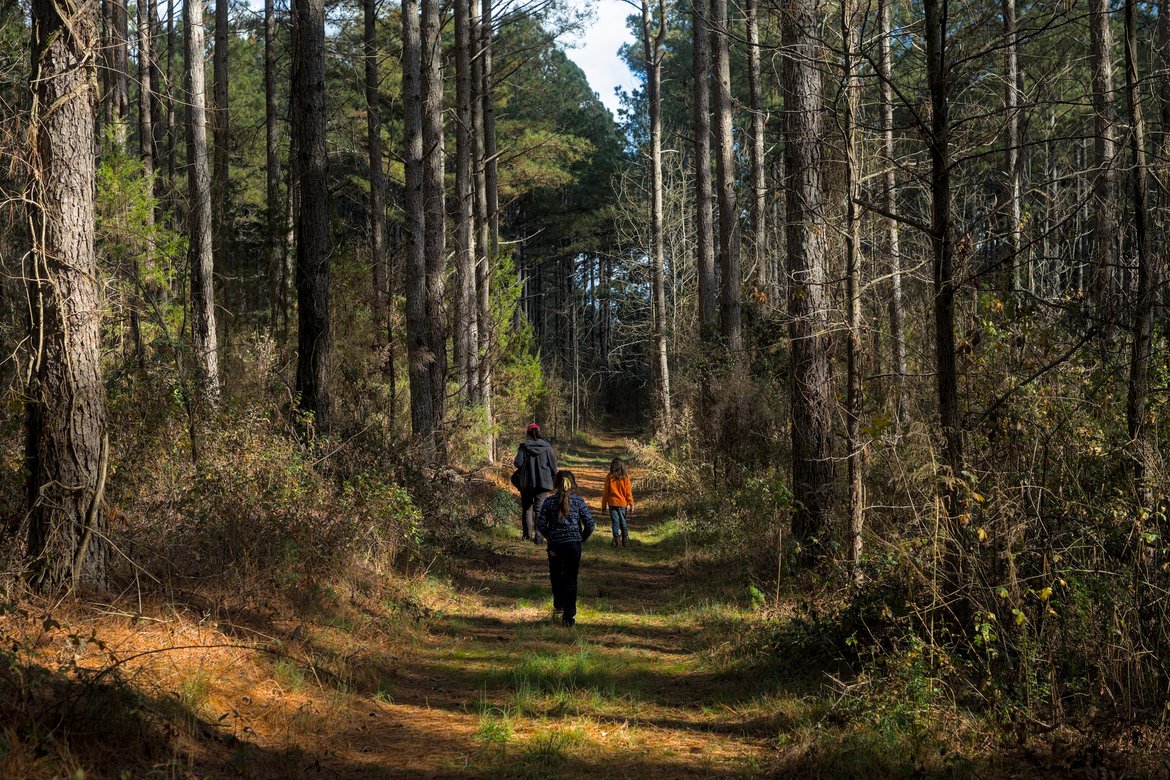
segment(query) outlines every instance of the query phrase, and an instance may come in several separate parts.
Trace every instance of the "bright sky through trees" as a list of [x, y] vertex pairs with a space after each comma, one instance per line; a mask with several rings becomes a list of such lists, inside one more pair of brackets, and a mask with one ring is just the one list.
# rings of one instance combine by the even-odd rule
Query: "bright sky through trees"
[[568, 56], [580, 66], [585, 73], [591, 86], [609, 110], [616, 115], [619, 105], [619, 101], [614, 89], [619, 86], [628, 91], [635, 86], [635, 79], [618, 53], [619, 47], [632, 39], [625, 20], [632, 11], [631, 6], [621, 0], [594, 0], [595, 18], [578, 40], [568, 42]]

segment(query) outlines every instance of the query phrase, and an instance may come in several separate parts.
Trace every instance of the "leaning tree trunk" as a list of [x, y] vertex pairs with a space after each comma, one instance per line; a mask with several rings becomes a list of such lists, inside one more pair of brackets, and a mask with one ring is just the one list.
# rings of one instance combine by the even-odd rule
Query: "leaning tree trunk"
[[190, 272], [191, 323], [196, 366], [197, 397], [214, 406], [218, 401], [220, 391], [218, 367], [218, 352], [213, 281], [213, 265], [211, 223], [211, 192], [208, 162], [206, 100], [204, 74], [204, 37], [202, 0], [190, 0], [184, 5], [185, 69], [187, 100], [188, 253]]
[[296, 385], [302, 410], [313, 413], [318, 429], [327, 425], [329, 411], [327, 383], [331, 344], [329, 328], [329, 259], [327, 165], [325, 138], [324, 0], [294, 0], [292, 87], [292, 131], [295, 137], [298, 207], [295, 214], [296, 278], [298, 309], [298, 357]]
[[1127, 401], [1127, 426], [1133, 452], [1135, 489], [1139, 510], [1153, 510], [1153, 482], [1156, 466], [1156, 440], [1150, 426], [1148, 406], [1152, 341], [1154, 281], [1150, 253], [1147, 207], [1148, 203], [1144, 121], [1140, 103], [1135, 0], [1125, 0], [1125, 78], [1130, 131], [1131, 170], [1134, 224], [1134, 241], [1137, 258], [1137, 287], [1132, 308], [1130, 374]]
[[699, 322], [703, 331], [713, 331], [718, 322], [717, 287], [714, 249], [710, 131], [710, 43], [709, 0], [692, 0], [693, 72], [694, 98], [692, 108], [692, 122], [694, 137], [696, 232]]
[[442, 41], [440, 15], [441, 0], [422, 0], [422, 50], [423, 184], [424, 204], [426, 215], [425, 231], [428, 337], [431, 354], [430, 369], [436, 457], [440, 460], [446, 459], [445, 426], [447, 364], [446, 346], [447, 332], [444, 297], [446, 268], [445, 223]]
[[31, 353], [26, 391], [26, 472], [28, 476], [28, 549], [33, 587], [45, 593], [75, 586], [105, 588], [109, 545], [103, 497], [109, 455], [101, 368], [101, 306], [94, 240], [95, 133], [94, 56], [100, 35], [95, 2], [34, 0], [31, 6], [34, 103], [29, 123], [34, 142], [28, 215], [31, 232], [32, 279], [28, 279]]
[[402, 102], [404, 109], [404, 149], [405, 207], [407, 226], [407, 237], [405, 257], [405, 281], [407, 348], [412, 428], [412, 434], [417, 443], [427, 451], [434, 443], [435, 425], [430, 365], [432, 361], [427, 310], [427, 276], [425, 240], [424, 155], [422, 133], [421, 54], [419, 7], [417, 0], [402, 0]]
[[665, 0], [659, 0], [657, 32], [653, 31], [650, 0], [642, 0], [642, 27], [647, 75], [651, 145], [650, 151], [653, 183], [651, 221], [652, 243], [651, 251], [652, 263], [652, 366], [656, 384], [657, 417], [660, 430], [669, 437], [673, 429], [670, 377], [666, 336], [665, 263], [663, 215], [663, 184], [661, 142], [661, 64], [666, 32], [666, 13]]
[[1092, 72], [1092, 105], [1095, 117], [1094, 160], [1095, 174], [1093, 212], [1093, 265], [1090, 292], [1097, 315], [1107, 327], [1114, 324], [1117, 285], [1116, 280], [1118, 230], [1115, 199], [1118, 177], [1114, 162], [1116, 151], [1116, 133], [1113, 100], [1112, 51], [1112, 38], [1109, 25], [1109, 0], [1090, 0], [1090, 28]]
[[712, 0], [712, 28], [714, 63], [713, 77], [716, 148], [716, 187], [719, 217], [718, 252], [722, 286], [721, 295], [721, 323], [722, 333], [727, 349], [738, 358], [743, 346], [742, 337], [740, 293], [740, 266], [735, 244], [735, 236], [738, 223], [735, 190], [734, 143], [732, 121], [728, 5], [727, 0]]
[[787, 179], [788, 312], [790, 317], [793, 492], [797, 508], [793, 521], [793, 532], [812, 554], [815, 541], [823, 541], [830, 504], [834, 468], [831, 451], [834, 398], [828, 353], [829, 345], [824, 200], [822, 173], [821, 87], [816, 0], [795, 0], [787, 6], [788, 13], [783, 22], [785, 54], [782, 75], [785, 129], [785, 168]]
[[376, 23], [377, 12], [375, 0], [363, 0], [365, 81], [370, 198], [370, 247], [375, 306], [388, 314], [389, 292], [387, 284], [388, 268], [386, 241], [384, 176], [382, 166], [382, 147]]

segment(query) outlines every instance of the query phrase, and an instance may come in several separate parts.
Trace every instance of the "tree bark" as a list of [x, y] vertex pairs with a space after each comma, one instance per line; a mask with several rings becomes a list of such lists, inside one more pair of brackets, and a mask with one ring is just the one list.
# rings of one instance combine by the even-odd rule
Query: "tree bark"
[[417, 0], [402, 0], [402, 101], [404, 109], [404, 147], [405, 207], [407, 223], [407, 236], [405, 268], [406, 325], [412, 432], [414, 439], [427, 452], [434, 446], [435, 427], [431, 373], [432, 353], [430, 348], [425, 241], [424, 154], [422, 134], [421, 45], [419, 6]]
[[782, 20], [784, 50], [782, 88], [784, 102], [787, 239], [788, 261], [788, 309], [790, 317], [793, 492], [797, 507], [793, 520], [793, 532], [811, 554], [822, 543], [829, 509], [834, 468], [831, 453], [833, 396], [830, 366], [827, 307], [824, 198], [822, 180], [821, 84], [816, 0], [794, 0], [786, 6], [787, 16]]
[[1092, 105], [1095, 116], [1094, 160], [1096, 171], [1094, 186], [1094, 244], [1092, 278], [1090, 291], [1097, 317], [1102, 318], [1107, 325], [1112, 325], [1115, 317], [1117, 283], [1116, 279], [1118, 231], [1115, 200], [1119, 173], [1115, 169], [1116, 141], [1111, 51], [1112, 38], [1109, 26], [1109, 0], [1090, 0], [1090, 26], [1092, 73]]
[[108, 458], [104, 390], [101, 373], [101, 305], [94, 239], [95, 133], [94, 56], [99, 40], [97, 5], [92, 2], [34, 0], [31, 6], [33, 64], [31, 78], [35, 98], [30, 124], [35, 141], [29, 212], [34, 277], [28, 281], [31, 353], [26, 391], [28, 522], [28, 549], [33, 587], [46, 593], [76, 586], [99, 589], [105, 588], [109, 546], [103, 494]]
[[650, 152], [652, 172], [652, 207], [651, 218], [652, 240], [651, 254], [652, 268], [652, 325], [651, 340], [653, 373], [656, 383], [656, 413], [659, 430], [669, 437], [673, 429], [670, 377], [666, 336], [665, 273], [665, 259], [663, 213], [663, 181], [661, 151], [661, 69], [666, 30], [666, 13], [665, 0], [659, 0], [657, 31], [653, 29], [650, 0], [642, 0], [641, 8], [650, 119]]
[[154, 172], [155, 152], [153, 124], [153, 109], [154, 97], [152, 81], [154, 65], [152, 53], [152, 32], [150, 11], [154, 0], [140, 1], [137, 9], [139, 99], [138, 113], [139, 135], [139, 149], [143, 167], [143, 172], [148, 181], [152, 180]]
[[482, 0], [481, 26], [482, 32], [483, 88], [484, 156], [485, 160], [484, 171], [490, 239], [490, 256], [493, 262], [499, 257], [499, 222], [496, 123], [494, 100], [493, 43], [492, 0]]
[[388, 276], [388, 263], [386, 249], [386, 239], [384, 178], [382, 164], [382, 145], [376, 26], [376, 0], [363, 0], [364, 22], [364, 52], [370, 199], [370, 245], [375, 307], [388, 315], [389, 292], [387, 284]]
[[327, 165], [325, 139], [324, 0], [294, 0], [292, 87], [293, 101], [292, 114], [295, 143], [298, 205], [295, 215], [296, 247], [296, 279], [298, 310], [298, 359], [296, 383], [301, 409], [313, 413], [317, 428], [327, 427], [329, 406], [327, 382], [331, 347], [329, 315], [329, 259]]
[[1148, 406], [1153, 326], [1153, 294], [1155, 283], [1150, 252], [1147, 208], [1148, 202], [1147, 165], [1145, 147], [1145, 126], [1140, 103], [1135, 0], [1125, 0], [1125, 78], [1130, 130], [1131, 173], [1134, 223], [1134, 241], [1137, 258], [1137, 287], [1132, 308], [1130, 372], [1127, 399], [1127, 426], [1133, 452], [1135, 493], [1139, 510], [1153, 510], [1153, 481], [1157, 459], [1156, 442], [1150, 426]]
[[456, 140], [455, 178], [456, 200], [455, 251], [455, 291], [453, 353], [461, 394], [469, 403], [478, 403], [479, 397], [477, 356], [478, 348], [474, 220], [474, 204], [471, 153], [472, 118], [471, 113], [471, 47], [470, 0], [455, 0]]
[[719, 217], [718, 254], [721, 277], [721, 322], [722, 334], [728, 350], [738, 357], [743, 347], [742, 338], [740, 292], [741, 277], [738, 253], [736, 249], [736, 234], [738, 226], [735, 186], [734, 146], [732, 122], [732, 98], [731, 94], [728, 5], [727, 0], [712, 0], [712, 31], [714, 63], [713, 79], [716, 150], [716, 187]]
[[879, 10], [881, 30], [879, 37], [879, 59], [878, 63], [885, 170], [883, 188], [883, 207], [891, 217], [886, 220], [889, 266], [889, 313], [892, 361], [896, 382], [894, 393], [895, 424], [900, 427], [908, 420], [904, 390], [907, 370], [902, 295], [902, 282], [899, 221], [895, 218], [898, 213], [898, 195], [896, 157], [894, 137], [894, 110], [890, 43], [891, 37], [890, 0], [880, 0]]
[[431, 355], [430, 369], [436, 457], [441, 461], [446, 459], [445, 426], [447, 364], [446, 344], [447, 330], [444, 298], [446, 266], [444, 167], [443, 82], [440, 0], [422, 0], [422, 79], [423, 189], [426, 217], [425, 232], [428, 338]]
[[267, 238], [266, 243], [266, 262], [270, 295], [270, 326], [275, 330], [285, 282], [283, 270], [284, 260], [280, 241], [285, 231], [284, 211], [280, 188], [279, 127], [279, 112], [277, 99], [276, 36], [275, 0], [264, 0], [264, 28], [265, 32], [264, 51], [266, 181]]
[[718, 286], [716, 281], [713, 221], [710, 128], [710, 41], [709, 0], [692, 0], [693, 65], [694, 95], [692, 109], [694, 141], [697, 268], [699, 322], [702, 330], [713, 331], [718, 324]]
[[932, 266], [934, 290], [935, 350], [940, 439], [943, 464], [941, 488], [944, 498], [942, 553], [941, 567], [948, 591], [945, 595], [947, 610], [959, 626], [967, 628], [970, 606], [965, 593], [966, 584], [961, 549], [961, 518], [966, 509], [965, 493], [961, 483], [965, 479], [962, 435], [959, 413], [955, 342], [955, 318], [954, 243], [951, 204], [951, 174], [949, 98], [950, 76], [946, 54], [948, 22], [947, 0], [925, 0], [927, 78], [931, 104], [929, 144], [931, 163], [930, 173]]
[[167, 90], [166, 113], [166, 156], [168, 193], [172, 200], [177, 196], [177, 160], [178, 130], [175, 94], [177, 81], [174, 72], [175, 50], [175, 13], [174, 0], [168, 0], [166, 74]]
[[849, 487], [850, 543], [850, 559], [854, 580], [859, 582], [862, 576], [864, 513], [863, 466], [863, 444], [861, 436], [861, 418], [863, 413], [861, 275], [861, 222], [857, 204], [861, 194], [862, 163], [858, 124], [859, 120], [861, 89], [859, 68], [861, 17], [856, 0], [843, 0], [840, 7], [840, 29], [843, 47], [844, 109], [843, 121], [846, 204], [846, 295], [848, 306], [848, 325], [846, 427], [847, 466]]
[[493, 433], [492, 390], [492, 350], [494, 327], [491, 311], [491, 280], [494, 257], [492, 252], [485, 151], [486, 147], [485, 107], [490, 98], [487, 91], [490, 86], [485, 76], [486, 58], [490, 49], [490, 29], [485, 35], [483, 17], [478, 13], [475, 0], [469, 0], [472, 18], [471, 41], [472, 67], [472, 153], [474, 171], [475, 215], [475, 276], [478, 324], [477, 366], [479, 371], [479, 400], [485, 415], [487, 426], [487, 457], [490, 462], [495, 460], [495, 441]]
[[[226, 214], [231, 213], [227, 206], [229, 195], [228, 151], [229, 141], [228, 64], [229, 29], [228, 10], [229, 0], [216, 0], [213, 55], [213, 109], [212, 114], [213, 156], [212, 187], [212, 223], [214, 266], [222, 274], [228, 271], [226, 247], [227, 231], [224, 223]], [[223, 289], [227, 299], [230, 287], [226, 284]]]
[[767, 188], [765, 174], [765, 130], [767, 119], [762, 96], [761, 56], [758, 17], [758, 0], [745, 0], [746, 21], [749, 50], [749, 87], [751, 119], [751, 170], [752, 198], [751, 202], [752, 248], [757, 287], [767, 301], [771, 300], [775, 287], [775, 282], [770, 273], [771, 266], [768, 261], [766, 217], [767, 211]]
[[1021, 98], [1019, 90], [1019, 75], [1016, 8], [1016, 0], [1002, 0], [1001, 4], [1004, 30], [1004, 98], [1006, 118], [1005, 131], [1005, 171], [1007, 178], [1008, 213], [1007, 248], [1010, 258], [1010, 277], [1013, 290], [1019, 291], [1022, 287], [1021, 250], [1021, 226], [1022, 222], [1020, 154], [1021, 146]]
[[185, 72], [187, 99], [188, 259], [189, 257], [192, 337], [196, 361], [197, 396], [207, 404], [217, 405], [220, 393], [215, 305], [214, 300], [211, 222], [211, 192], [207, 145], [207, 123], [204, 66], [203, 0], [189, 0], [184, 6]]

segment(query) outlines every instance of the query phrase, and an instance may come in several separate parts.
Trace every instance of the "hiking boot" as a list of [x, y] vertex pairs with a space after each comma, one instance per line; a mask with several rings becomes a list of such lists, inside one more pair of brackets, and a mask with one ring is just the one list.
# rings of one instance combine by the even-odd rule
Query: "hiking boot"
[[562, 618], [562, 625], [567, 628], [571, 628], [575, 626], [575, 619], [570, 617], [568, 618]]
[[619, 546], [619, 537], [616, 535], [613, 536], [612, 546], [616, 548], [617, 547]]
[[538, 534], [533, 539], [533, 541], [535, 545], [539, 545], [543, 543], [544, 539]]
[[628, 546], [628, 533], [623, 532], [621, 539], [621, 546], [624, 548]]

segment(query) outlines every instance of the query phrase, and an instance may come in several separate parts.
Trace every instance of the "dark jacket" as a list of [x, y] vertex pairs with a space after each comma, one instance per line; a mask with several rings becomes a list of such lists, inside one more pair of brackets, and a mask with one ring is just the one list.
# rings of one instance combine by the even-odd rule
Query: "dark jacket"
[[521, 471], [521, 484], [525, 489], [550, 491], [554, 489], [554, 478], [558, 468], [552, 447], [545, 439], [529, 439], [521, 444], [514, 459], [514, 466]]
[[536, 525], [537, 531], [547, 539], [549, 545], [578, 542], [584, 542], [595, 530], [595, 522], [585, 501], [580, 495], [570, 494], [570, 506], [568, 514], [564, 517], [560, 516], [560, 501], [556, 495], [548, 497], [541, 506]]

